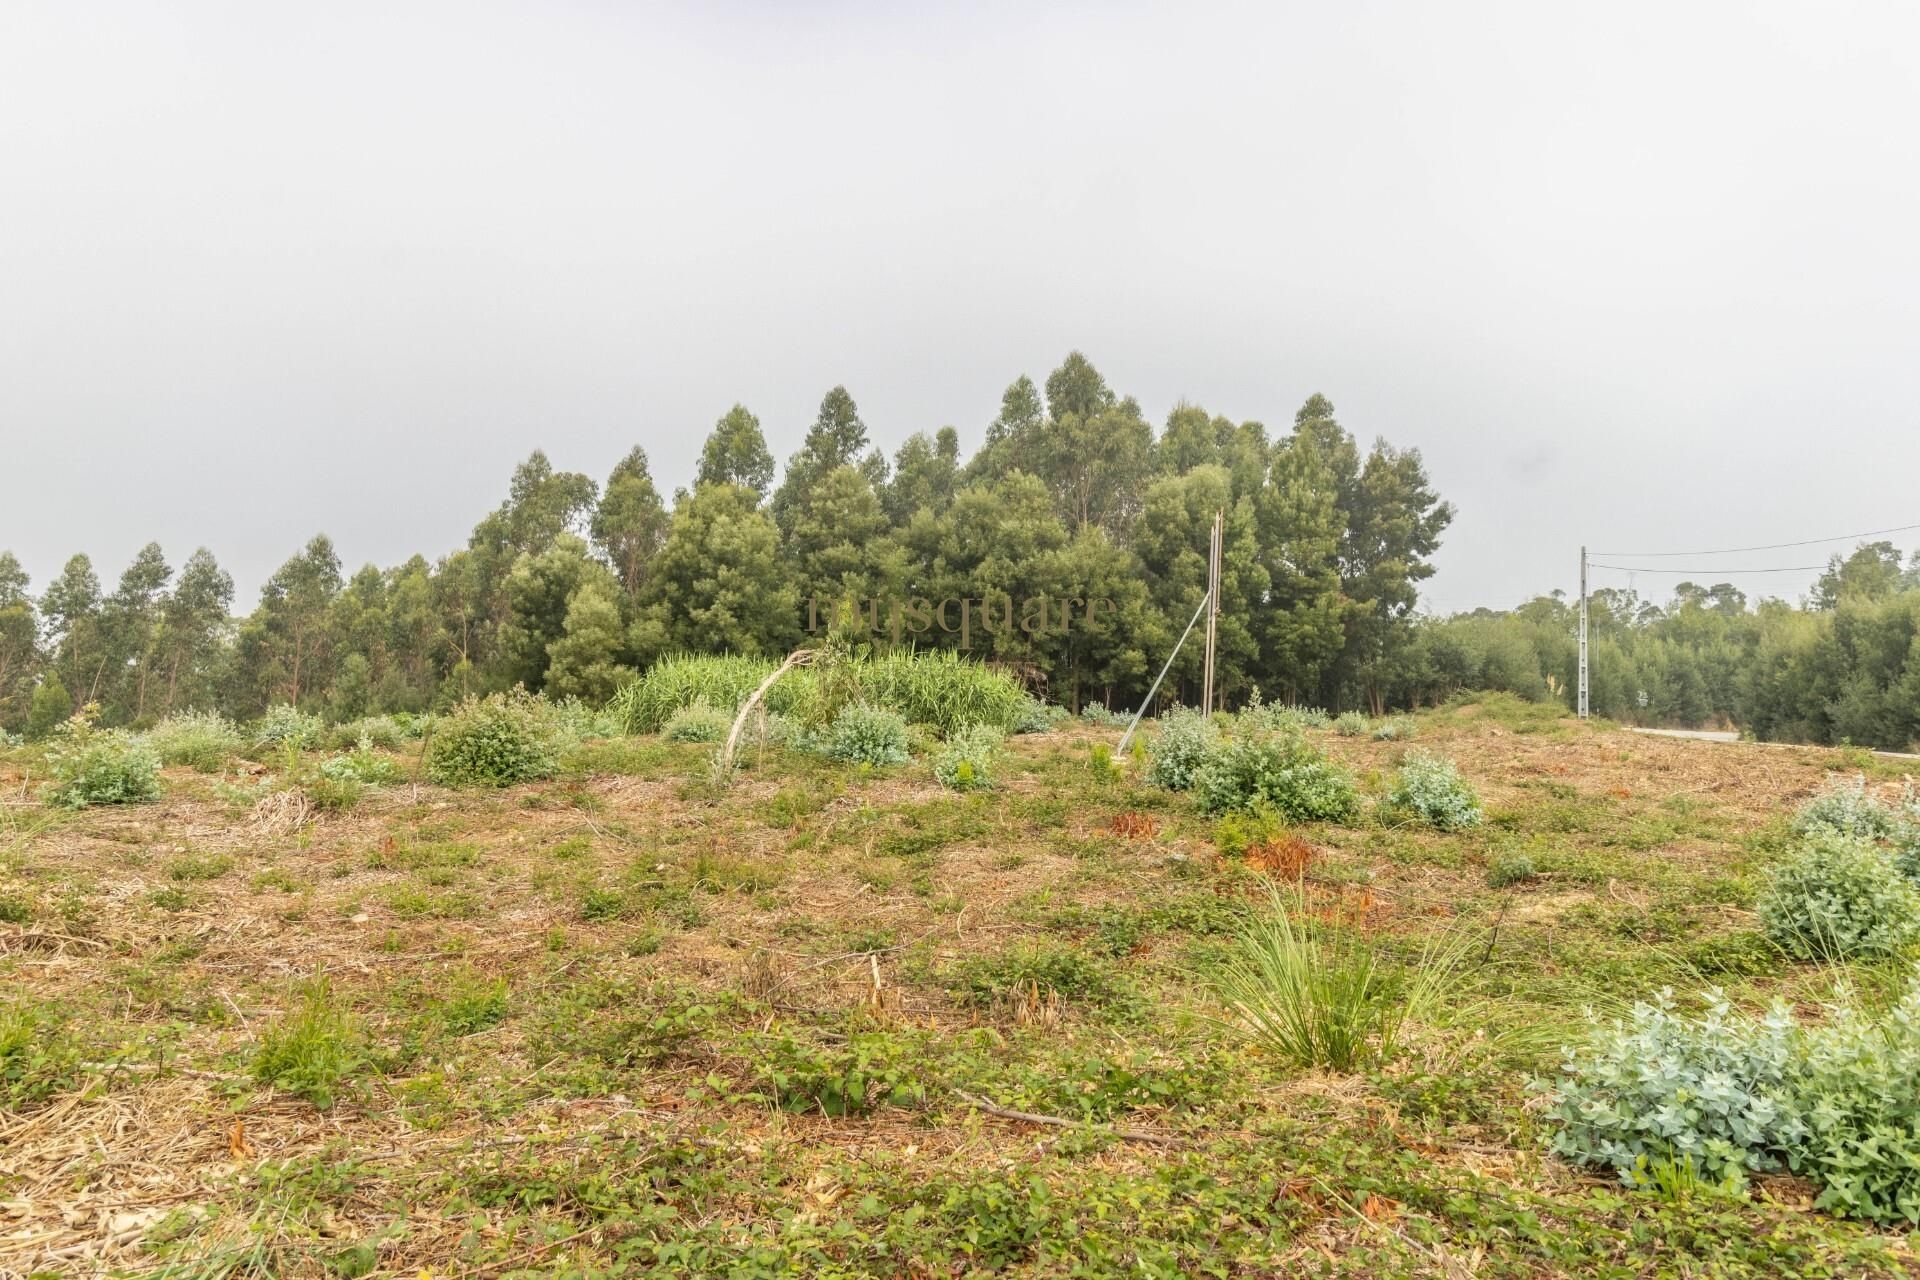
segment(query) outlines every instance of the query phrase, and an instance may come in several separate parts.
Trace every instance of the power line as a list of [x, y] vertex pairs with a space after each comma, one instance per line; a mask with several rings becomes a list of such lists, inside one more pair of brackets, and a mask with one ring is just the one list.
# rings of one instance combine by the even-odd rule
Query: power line
[[1824, 570], [1827, 564], [1783, 564], [1774, 568], [1692, 568], [1646, 568], [1637, 564], [1600, 564], [1596, 560], [1588, 563], [1588, 568], [1615, 568], [1624, 574], [1810, 574], [1816, 570]]
[[1596, 552], [1591, 554], [1614, 556], [1624, 558], [1658, 558], [1694, 555], [1705, 556], [1745, 552], [1794, 548], [1916, 530], [1920, 530], [1920, 524], [1793, 542], [1699, 551], [1673, 551], [1638, 553]]

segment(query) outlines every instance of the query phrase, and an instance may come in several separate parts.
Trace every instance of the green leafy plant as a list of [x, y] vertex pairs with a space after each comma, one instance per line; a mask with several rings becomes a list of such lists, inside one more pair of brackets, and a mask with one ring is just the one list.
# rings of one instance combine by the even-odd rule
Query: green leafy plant
[[675, 710], [662, 727], [660, 735], [670, 741], [693, 743], [715, 743], [724, 740], [731, 727], [732, 716], [712, 706], [703, 699], [697, 699], [691, 703]]
[[392, 751], [399, 750], [410, 738], [420, 736], [410, 732], [409, 726], [392, 716], [381, 715], [360, 718], [334, 727], [326, 736], [327, 745], [340, 750], [370, 746]]
[[1372, 723], [1366, 715], [1358, 711], [1347, 711], [1338, 716], [1331, 725], [1335, 733], [1343, 737], [1361, 737], [1367, 735]]
[[1148, 764], [1144, 779], [1149, 784], [1171, 790], [1182, 791], [1191, 789], [1201, 767], [1221, 745], [1221, 732], [1212, 720], [1198, 711], [1177, 709], [1163, 715], [1148, 747]]
[[425, 770], [432, 781], [451, 786], [504, 786], [553, 776], [558, 767], [558, 736], [546, 704], [520, 689], [479, 699], [468, 698], [443, 719], [426, 747]]
[[1408, 754], [1382, 802], [1389, 811], [1408, 814], [1436, 830], [1453, 832], [1479, 827], [1483, 817], [1480, 800], [1450, 759], [1429, 752], [1413, 751]]
[[1901, 815], [1869, 792], [1863, 774], [1850, 779], [1838, 778], [1832, 780], [1798, 809], [1793, 820], [1793, 831], [1802, 835], [1825, 833], [1868, 840], [1891, 840], [1901, 835], [1904, 824]]
[[1539, 874], [1532, 858], [1524, 854], [1497, 856], [1488, 867], [1487, 882], [1490, 888], [1505, 888], [1532, 880]]
[[881, 766], [905, 763], [911, 758], [909, 747], [910, 737], [907, 723], [898, 712], [864, 703], [857, 703], [844, 708], [818, 740], [820, 753], [835, 760]]
[[72, 810], [97, 805], [141, 804], [157, 799], [161, 792], [159, 773], [161, 766], [159, 755], [144, 740], [119, 730], [98, 730], [91, 725], [84, 712], [68, 721], [47, 757], [53, 780], [45, 794], [49, 803]]
[[399, 779], [400, 769], [395, 761], [376, 752], [371, 737], [361, 739], [354, 750], [328, 758], [319, 765], [318, 772], [332, 782], [368, 785], [387, 785]]
[[1396, 715], [1383, 720], [1373, 728], [1373, 739], [1381, 741], [1403, 741], [1413, 738], [1417, 731], [1416, 723], [1410, 716]]
[[962, 791], [990, 787], [992, 783], [992, 769], [1000, 748], [1003, 734], [992, 726], [976, 725], [955, 732], [933, 760], [933, 773], [945, 787]]
[[1293, 822], [1349, 822], [1359, 811], [1359, 796], [1350, 775], [1327, 762], [1299, 731], [1238, 737], [1209, 754], [1194, 774], [1193, 789], [1204, 811], [1215, 815], [1235, 810], [1267, 809]]
[[74, 1086], [79, 1079], [80, 1052], [66, 1021], [46, 1007], [9, 1003], [0, 1006], [0, 1112], [23, 1112]]
[[306, 983], [296, 994], [294, 1006], [264, 1029], [252, 1060], [252, 1075], [257, 1082], [295, 1094], [322, 1110], [331, 1109], [344, 1087], [351, 1087], [350, 1077], [366, 1064], [363, 1034], [357, 1019], [335, 1001], [330, 982], [323, 978]]
[[1066, 712], [1029, 695], [1022, 703], [1007, 726], [1007, 733], [1017, 735], [1026, 735], [1050, 732], [1055, 724], [1057, 716], [1064, 716]]
[[307, 714], [290, 704], [276, 704], [268, 708], [252, 729], [254, 745], [261, 747], [290, 747], [297, 750], [304, 750], [318, 745], [324, 736], [324, 724], [318, 716]]
[[1920, 937], [1920, 891], [1902, 875], [1889, 852], [1870, 840], [1837, 834], [1826, 828], [1809, 835], [1793, 857], [1775, 870], [1755, 906], [1767, 935], [1787, 952], [1803, 959], [1835, 960], [1858, 955], [1895, 955], [1909, 950]]
[[184, 712], [164, 718], [143, 736], [165, 765], [184, 765], [204, 773], [222, 772], [231, 757], [243, 750], [246, 744], [238, 728], [217, 712]]
[[785, 1035], [762, 1045], [757, 1053], [760, 1077], [771, 1087], [776, 1103], [784, 1109], [799, 1111], [817, 1110], [828, 1117], [862, 1114], [884, 1106], [913, 1108], [926, 1098], [926, 1083], [909, 1044], [898, 1036], [880, 1031], [855, 1031], [838, 1045], [815, 1045]]

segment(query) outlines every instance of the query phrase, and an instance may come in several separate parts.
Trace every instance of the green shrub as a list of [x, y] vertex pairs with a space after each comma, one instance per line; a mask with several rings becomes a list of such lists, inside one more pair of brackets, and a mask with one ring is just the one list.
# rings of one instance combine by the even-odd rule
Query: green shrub
[[1668, 991], [1650, 1001], [1636, 1004], [1627, 1019], [1596, 1025], [1585, 1043], [1566, 1049], [1558, 1081], [1537, 1083], [1555, 1127], [1549, 1147], [1569, 1162], [1613, 1168], [1628, 1186], [1649, 1187], [1661, 1169], [1681, 1164], [1714, 1183], [1742, 1186], [1748, 1174], [1779, 1169], [1779, 1149], [1799, 1135], [1788, 1096], [1796, 1067], [1798, 1031], [1786, 1006], [1778, 1005], [1759, 1021], [1738, 1016], [1719, 992], [1710, 992], [1706, 1011], [1696, 1019], [1677, 1012]]
[[1596, 1026], [1587, 1042], [1567, 1050], [1558, 1081], [1535, 1084], [1546, 1095], [1554, 1151], [1572, 1162], [1613, 1168], [1629, 1186], [1660, 1186], [1678, 1168], [1735, 1189], [1752, 1173], [1788, 1168], [1822, 1188], [1815, 1206], [1842, 1215], [1911, 1227], [1920, 1222], [1920, 1096], [1912, 1085], [1920, 1075], [1920, 981], [1915, 981], [1890, 1011], [1867, 1010], [1844, 990], [1819, 1024], [1801, 1027], [1784, 1001], [1757, 1019], [1736, 1014], [1718, 991], [1709, 991], [1706, 1012], [1696, 1019], [1677, 1014], [1667, 992], [1634, 1008], [1628, 1021]]
[[1337, 734], [1344, 737], [1361, 737], [1368, 733], [1372, 721], [1364, 714], [1357, 711], [1348, 711], [1343, 713], [1333, 721], [1332, 727]]
[[576, 743], [618, 737], [624, 732], [624, 718], [609, 708], [595, 708], [576, 697], [570, 696], [549, 704], [549, 711], [558, 735], [570, 743]]
[[1896, 811], [1868, 792], [1864, 775], [1850, 779], [1833, 779], [1799, 808], [1793, 821], [1793, 829], [1798, 834], [1828, 833], [1868, 840], [1892, 840], [1902, 834], [1903, 823]]
[[1402, 741], [1412, 739], [1416, 733], [1416, 723], [1410, 716], [1396, 715], [1383, 720], [1373, 729], [1373, 739], [1383, 741]]
[[1795, 1081], [1792, 1114], [1799, 1126], [1784, 1149], [1789, 1168], [1823, 1187], [1815, 1206], [1837, 1214], [1912, 1228], [1920, 1222], [1920, 1089], [1920, 982], [1915, 982], [1891, 1011], [1881, 1014], [1844, 999], [1828, 1013], [1826, 1024], [1803, 1031], [1804, 1048]]
[[1254, 1043], [1294, 1066], [1349, 1072], [1395, 1056], [1407, 1024], [1430, 1016], [1470, 950], [1470, 937], [1450, 931], [1424, 953], [1410, 976], [1389, 967], [1370, 938], [1342, 926], [1294, 919], [1285, 899], [1276, 893], [1267, 912], [1247, 923], [1237, 938], [1234, 953], [1215, 979], [1218, 992], [1233, 1015], [1233, 1027]]
[[1221, 734], [1214, 722], [1199, 712], [1185, 709], [1174, 709], [1161, 717], [1158, 729], [1148, 747], [1148, 765], [1144, 777], [1148, 784], [1182, 792], [1191, 789], [1200, 766], [1220, 747]]
[[328, 732], [326, 740], [329, 747], [339, 750], [370, 746], [392, 751], [398, 751], [409, 738], [419, 736], [409, 733], [408, 727], [392, 716], [382, 715], [361, 718], [336, 726]]
[[998, 729], [985, 725], [975, 725], [956, 731], [934, 758], [933, 771], [938, 781], [951, 789], [964, 791], [993, 786], [991, 774], [1003, 737]]
[[432, 781], [451, 786], [504, 786], [553, 776], [558, 767], [558, 735], [547, 705], [520, 689], [479, 699], [468, 698], [441, 721], [426, 750], [425, 769]]
[[1064, 710], [1050, 705], [1039, 699], [1028, 695], [1007, 726], [1007, 733], [1017, 735], [1025, 735], [1050, 732], [1056, 723], [1056, 718], [1066, 716]]
[[252, 1075], [257, 1082], [301, 1096], [320, 1110], [329, 1109], [351, 1076], [365, 1065], [364, 1040], [357, 1020], [335, 1003], [329, 982], [318, 978], [299, 991], [296, 1006], [264, 1029], [252, 1061]]
[[1082, 720], [1088, 724], [1104, 727], [1122, 727], [1130, 722], [1132, 716], [1128, 713], [1108, 710], [1104, 703], [1096, 701], [1083, 705], [1080, 715]]
[[243, 750], [246, 744], [238, 728], [216, 712], [186, 712], [173, 715], [161, 721], [143, 736], [165, 765], [185, 765], [204, 773], [222, 772], [231, 757]]
[[1249, 850], [1286, 834], [1287, 824], [1277, 815], [1264, 809], [1254, 810], [1228, 811], [1216, 824], [1214, 830], [1214, 842], [1218, 851], [1225, 857], [1236, 860]]
[[292, 704], [275, 704], [269, 708], [254, 725], [253, 735], [254, 745], [261, 747], [290, 747], [300, 751], [320, 744], [325, 728], [319, 717], [301, 712]]
[[1538, 873], [1532, 858], [1524, 854], [1497, 856], [1488, 868], [1487, 881], [1489, 887], [1497, 889], [1532, 880]]
[[908, 724], [898, 712], [862, 703], [856, 703], [843, 709], [819, 739], [819, 751], [830, 759], [880, 766], [901, 764], [910, 760]]
[[1249, 702], [1236, 718], [1247, 730], [1300, 730], [1323, 729], [1333, 723], [1325, 709], [1287, 704], [1268, 704], [1263, 702], [1256, 687]]
[[662, 727], [661, 736], [670, 741], [692, 743], [716, 743], [724, 740], [731, 727], [732, 715], [714, 708], [702, 698], [674, 711]]
[[48, 752], [48, 762], [54, 781], [45, 794], [51, 804], [74, 809], [97, 805], [136, 804], [156, 800], [160, 794], [160, 757], [144, 740], [117, 730], [99, 731], [77, 718], [68, 722], [56, 746]]
[[1920, 892], [1901, 874], [1890, 853], [1868, 840], [1836, 834], [1829, 830], [1812, 833], [1791, 860], [1775, 869], [1756, 906], [1765, 932], [1786, 951], [1802, 959], [1832, 960], [1857, 955], [1892, 955], [1902, 953], [1920, 939]]
[[317, 772], [330, 782], [365, 785], [387, 785], [399, 779], [400, 771], [396, 762], [375, 752], [370, 737], [361, 740], [353, 751], [331, 757], [321, 763]]
[[1267, 809], [1292, 822], [1349, 822], [1358, 812], [1359, 798], [1351, 776], [1325, 761], [1298, 731], [1237, 738], [1209, 754], [1194, 774], [1193, 789], [1204, 811], [1216, 815], [1235, 810]]
[[1483, 817], [1480, 800], [1449, 759], [1427, 752], [1415, 751], [1408, 754], [1383, 802], [1389, 810], [1409, 814], [1437, 830], [1448, 833], [1480, 826]]

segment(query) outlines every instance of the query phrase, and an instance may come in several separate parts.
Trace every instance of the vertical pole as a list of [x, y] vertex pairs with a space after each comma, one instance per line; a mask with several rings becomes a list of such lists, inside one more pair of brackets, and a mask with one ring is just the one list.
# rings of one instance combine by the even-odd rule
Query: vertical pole
[[1580, 556], [1578, 667], [1577, 715], [1582, 719], [1589, 718], [1589, 657], [1588, 634], [1588, 569], [1587, 550], [1583, 544]]
[[1214, 686], [1222, 531], [1222, 515], [1216, 512], [1216, 517], [1210, 528], [1208, 567], [1207, 621], [1203, 665], [1203, 690], [1202, 705], [1208, 715], [1214, 710]]

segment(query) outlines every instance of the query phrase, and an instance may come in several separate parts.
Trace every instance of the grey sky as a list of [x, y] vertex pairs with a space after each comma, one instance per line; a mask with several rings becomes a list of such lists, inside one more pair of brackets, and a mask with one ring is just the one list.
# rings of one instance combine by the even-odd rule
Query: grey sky
[[[90, 552], [109, 585], [140, 543], [157, 538], [176, 565], [203, 542], [235, 573], [246, 608], [271, 568], [323, 529], [351, 565], [458, 547], [531, 448], [599, 478], [637, 440], [666, 490], [687, 482], [703, 435], [735, 399], [759, 413], [779, 458], [795, 447], [826, 387], [845, 382], [881, 445], [951, 422], [974, 448], [1006, 384], [1079, 348], [1159, 422], [1178, 399], [1282, 429], [1308, 393], [1325, 392], [1354, 432], [1421, 448], [1440, 491], [1460, 508], [1429, 595], [1442, 608], [1500, 605], [1571, 582], [1578, 543], [1638, 550], [1761, 543], [1920, 522], [1920, 10], [1897, 4], [830, 5], [12, 3], [0, 7], [0, 532], [42, 585], [72, 551]], [[1729, 564], [1814, 564], [1821, 549], [1727, 560]], [[1797, 595], [1804, 576], [1744, 581]]]

